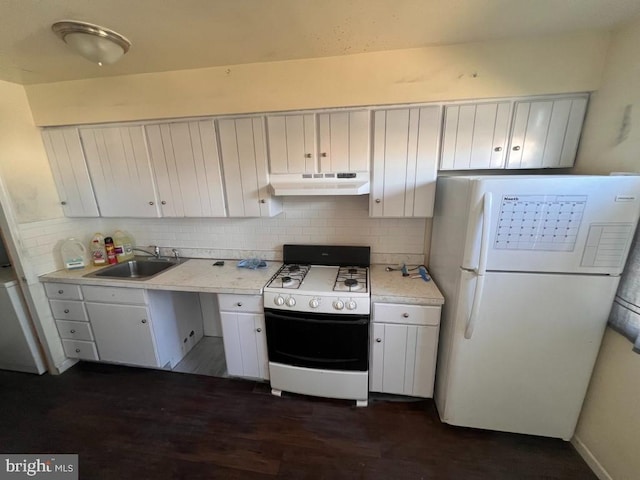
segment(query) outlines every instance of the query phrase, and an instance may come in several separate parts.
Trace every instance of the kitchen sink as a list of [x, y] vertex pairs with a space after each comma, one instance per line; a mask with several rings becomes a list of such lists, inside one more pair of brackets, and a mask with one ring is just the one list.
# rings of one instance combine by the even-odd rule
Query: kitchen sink
[[146, 280], [160, 273], [180, 264], [174, 260], [150, 258], [137, 258], [121, 263], [103, 268], [95, 272], [85, 275], [85, 277], [102, 278], [114, 278], [132, 280]]

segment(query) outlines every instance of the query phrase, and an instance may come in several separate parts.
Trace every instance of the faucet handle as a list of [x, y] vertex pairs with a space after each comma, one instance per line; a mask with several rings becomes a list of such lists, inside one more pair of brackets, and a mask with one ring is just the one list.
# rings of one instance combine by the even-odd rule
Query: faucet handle
[[179, 251], [177, 249], [173, 248], [172, 247], [172, 252], [176, 261], [179, 260]]
[[153, 253], [155, 257], [159, 258], [160, 256], [160, 247], [156, 245], [150, 245], [149, 248], [153, 248]]

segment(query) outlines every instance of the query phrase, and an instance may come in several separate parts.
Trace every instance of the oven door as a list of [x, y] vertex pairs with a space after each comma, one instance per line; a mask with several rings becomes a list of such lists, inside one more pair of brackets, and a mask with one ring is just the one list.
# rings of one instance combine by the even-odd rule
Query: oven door
[[269, 361], [287, 365], [330, 370], [368, 371], [369, 315], [344, 315], [307, 313], [265, 309], [266, 330]]

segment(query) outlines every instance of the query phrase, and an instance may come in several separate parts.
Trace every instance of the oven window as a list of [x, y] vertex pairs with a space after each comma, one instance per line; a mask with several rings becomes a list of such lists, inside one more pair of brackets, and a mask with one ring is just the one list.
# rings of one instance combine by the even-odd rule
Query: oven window
[[332, 370], [368, 371], [369, 315], [336, 315], [293, 312], [265, 309], [266, 330], [269, 360], [287, 365]]

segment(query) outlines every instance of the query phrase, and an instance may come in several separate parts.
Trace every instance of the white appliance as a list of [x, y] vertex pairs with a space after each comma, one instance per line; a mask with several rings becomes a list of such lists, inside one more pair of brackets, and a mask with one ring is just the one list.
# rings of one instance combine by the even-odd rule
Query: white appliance
[[369, 326], [370, 322], [370, 287], [369, 280], [370, 248], [357, 246], [283, 245], [284, 264], [264, 289], [264, 306], [269, 363], [269, 374], [273, 394], [280, 396], [283, 391], [324, 397], [355, 400], [358, 406], [366, 406], [368, 397]]
[[438, 178], [429, 269], [445, 296], [436, 379], [435, 400], [442, 421], [454, 425], [570, 439], [573, 435], [621, 273], [625, 263], [640, 211], [640, 177], [564, 176], [557, 175], [504, 176]]

